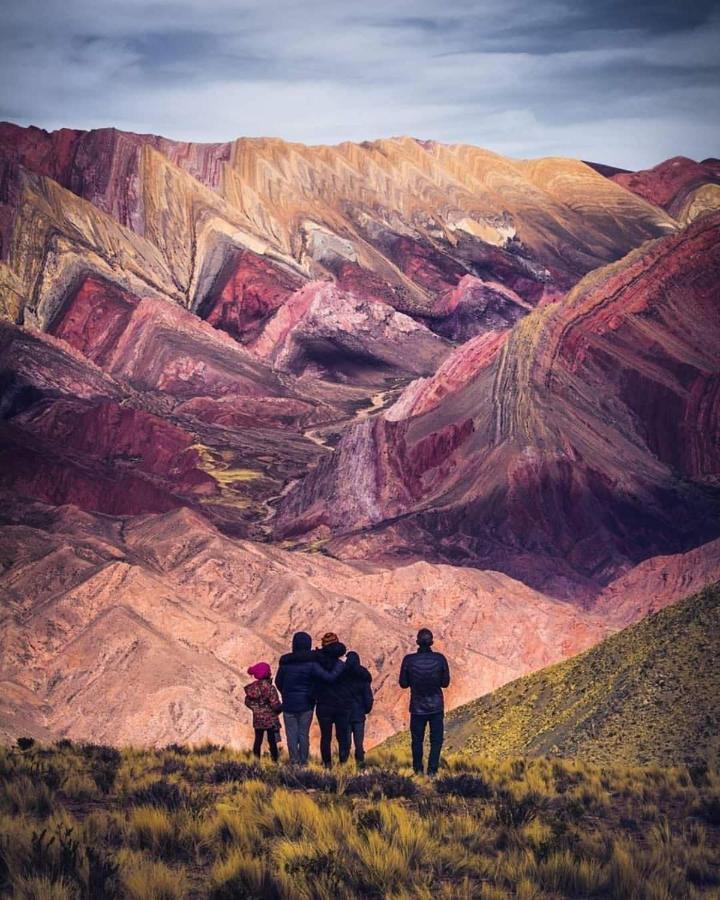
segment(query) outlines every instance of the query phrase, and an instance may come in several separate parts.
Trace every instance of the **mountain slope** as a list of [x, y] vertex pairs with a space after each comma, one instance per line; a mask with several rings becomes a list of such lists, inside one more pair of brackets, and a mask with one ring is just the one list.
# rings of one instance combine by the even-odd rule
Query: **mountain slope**
[[658, 763], [673, 764], [691, 760], [719, 760], [720, 750], [720, 582], [608, 638], [585, 653], [511, 683], [487, 696], [450, 712], [447, 723], [447, 747], [479, 751], [494, 756], [517, 754], [575, 756], [599, 762]]
[[152, 744], [209, 739], [244, 747], [250, 739], [249, 714], [242, 702], [247, 666], [260, 658], [275, 662], [288, 649], [293, 631], [311, 630], [315, 638], [332, 629], [360, 654], [373, 673], [377, 703], [368, 727], [371, 742], [386, 737], [404, 724], [406, 700], [396, 683], [400, 663], [420, 625], [430, 625], [452, 646], [459, 671], [451, 692], [452, 703], [460, 703], [533, 669], [590, 646], [610, 631], [610, 626], [571, 604], [555, 601], [501, 574], [418, 563], [393, 569], [356, 567], [316, 554], [295, 554], [265, 545], [228, 538], [188, 509], [174, 509], [163, 515], [120, 517], [91, 515], [71, 506], [51, 507], [2, 495], [0, 514], [0, 734], [17, 736], [15, 725], [31, 733], [109, 742]]

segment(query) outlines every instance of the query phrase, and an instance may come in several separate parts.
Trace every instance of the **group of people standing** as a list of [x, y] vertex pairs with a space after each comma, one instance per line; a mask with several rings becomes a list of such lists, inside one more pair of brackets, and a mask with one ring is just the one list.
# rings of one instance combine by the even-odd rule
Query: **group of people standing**
[[[290, 764], [306, 765], [309, 758], [310, 727], [315, 713], [320, 727], [320, 754], [324, 767], [332, 766], [332, 741], [334, 732], [340, 763], [347, 761], [353, 746], [356, 763], [363, 765], [365, 757], [364, 742], [366, 718], [373, 708], [372, 676], [354, 651], [348, 652], [335, 633], [329, 632], [323, 636], [320, 647], [313, 650], [311, 636], [304, 631], [293, 635], [291, 652], [281, 656], [274, 685], [270, 665], [265, 662], [256, 663], [247, 670], [256, 679], [245, 687], [245, 703], [252, 710], [255, 735], [253, 753], [260, 758], [263, 742], [266, 738], [273, 761], [279, 760], [280, 713], [284, 721]], [[430, 729], [430, 750], [427, 769], [429, 776], [437, 772], [443, 740], [444, 699], [443, 691], [450, 683], [449, 665], [443, 655], [432, 650], [433, 634], [427, 629], [421, 629], [417, 636], [418, 651], [403, 658], [399, 681], [401, 688], [410, 688], [411, 738], [414, 771], [423, 774], [423, 747], [426, 728]]]

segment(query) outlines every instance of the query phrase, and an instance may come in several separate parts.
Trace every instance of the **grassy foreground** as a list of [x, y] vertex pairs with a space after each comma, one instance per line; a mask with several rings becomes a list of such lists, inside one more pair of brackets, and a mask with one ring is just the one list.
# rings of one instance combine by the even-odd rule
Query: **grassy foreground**
[[350, 767], [328, 774], [314, 766], [306, 770], [255, 763], [245, 754], [211, 746], [192, 748], [173, 746], [157, 751], [59, 743], [51, 747], [27, 746], [0, 749], [0, 895], [22, 898], [329, 898], [492, 898], [611, 897], [655, 900], [720, 896], [720, 774], [703, 766], [669, 768], [613, 766], [538, 758], [494, 762], [471, 756], [450, 756], [438, 780], [410, 779], [404, 752], [375, 751], [364, 773]]

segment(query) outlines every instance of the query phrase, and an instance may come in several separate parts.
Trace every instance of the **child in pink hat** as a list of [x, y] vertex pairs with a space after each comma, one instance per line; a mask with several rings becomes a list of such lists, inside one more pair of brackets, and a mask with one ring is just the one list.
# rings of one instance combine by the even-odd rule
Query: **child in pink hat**
[[271, 757], [276, 763], [279, 757], [278, 742], [278, 734], [280, 725], [279, 714], [282, 710], [282, 705], [277, 691], [272, 682], [272, 675], [270, 665], [265, 662], [259, 662], [248, 668], [248, 673], [256, 679], [245, 687], [245, 705], [251, 709], [253, 714], [253, 726], [255, 733], [253, 752], [256, 757], [260, 758], [263, 739], [266, 734]]

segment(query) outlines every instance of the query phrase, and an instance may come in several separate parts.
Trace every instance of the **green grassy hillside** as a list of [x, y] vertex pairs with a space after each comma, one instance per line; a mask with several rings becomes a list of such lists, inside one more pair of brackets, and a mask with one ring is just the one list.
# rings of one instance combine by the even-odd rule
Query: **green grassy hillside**
[[446, 743], [450, 749], [476, 751], [494, 757], [509, 755], [540, 755], [577, 756], [594, 762], [657, 763], [672, 764], [700, 760], [717, 760], [720, 743], [720, 585], [715, 585], [626, 629], [576, 657], [517, 680], [448, 714]]

